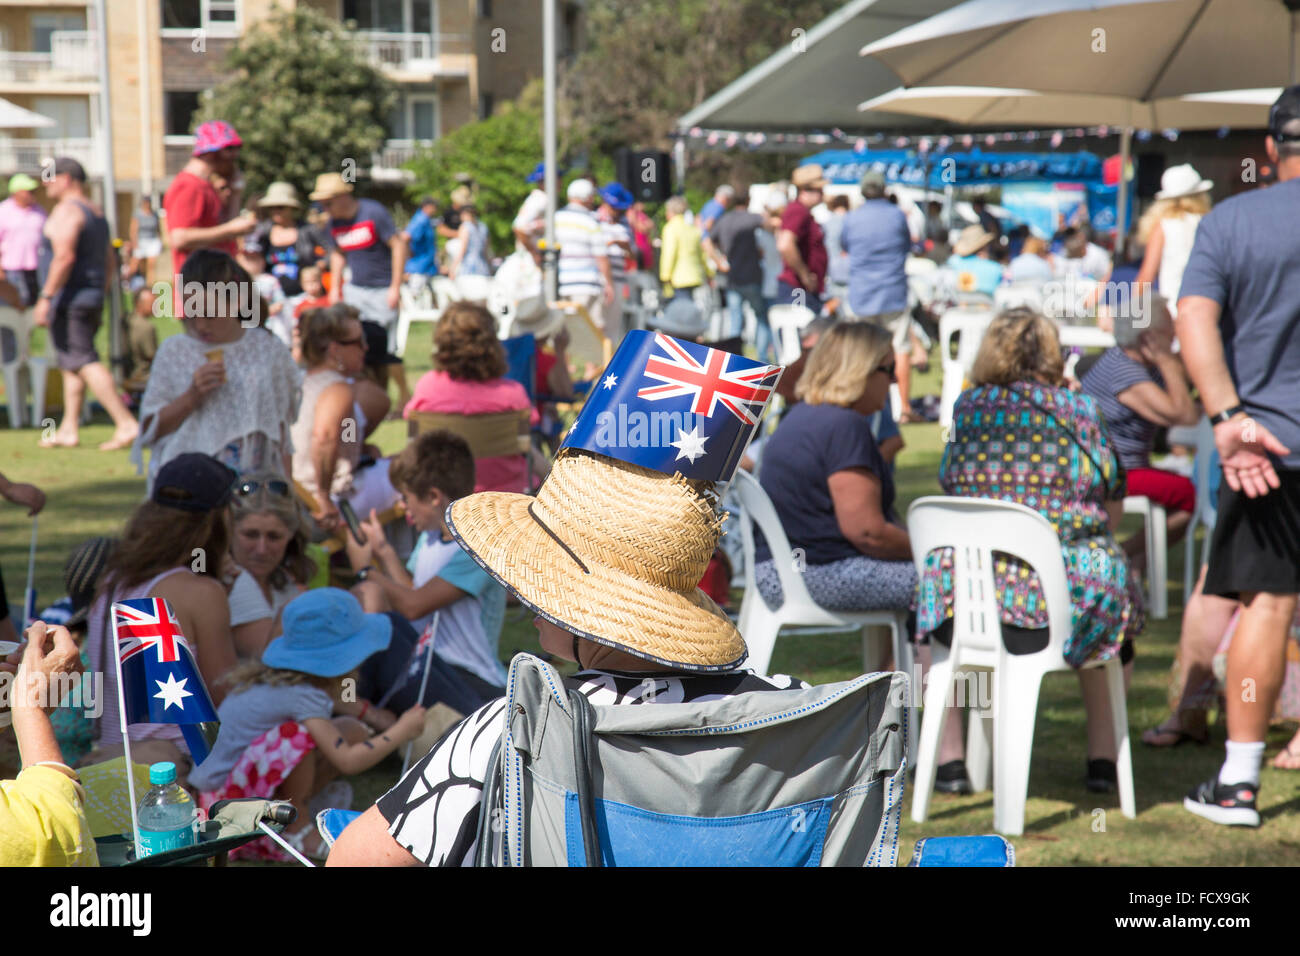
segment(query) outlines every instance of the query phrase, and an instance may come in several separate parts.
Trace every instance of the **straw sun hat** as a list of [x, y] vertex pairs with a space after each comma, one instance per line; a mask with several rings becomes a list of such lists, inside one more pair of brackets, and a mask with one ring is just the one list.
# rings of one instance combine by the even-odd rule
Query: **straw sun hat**
[[748, 654], [742, 637], [723, 611], [697, 587], [720, 537], [722, 521], [704, 484], [576, 449], [561, 452], [536, 498], [521, 494], [484, 492], [451, 503], [447, 513], [447, 525], [464, 549], [488, 572], [543, 618], [580, 637], [668, 666], [703, 672], [736, 668]]
[[[459, 543], [483, 568], [544, 619], [580, 637], [671, 668], [694, 671], [722, 671], [740, 666], [747, 654], [744, 640], [723, 611], [697, 587], [716, 548], [725, 515], [718, 512], [715, 483], [729, 480], [782, 370], [646, 330], [627, 335], [570, 431], [538, 496], [485, 491], [455, 501], [447, 508], [447, 525]], [[621, 438], [615, 444], [602, 437], [611, 416], [626, 424], [629, 416], [670, 412], [675, 401], [696, 409], [701, 396], [655, 394], [682, 388], [659, 383], [672, 380], [676, 368], [684, 377], [718, 375], [708, 387], [729, 390], [730, 398], [692, 416], [666, 445]]]

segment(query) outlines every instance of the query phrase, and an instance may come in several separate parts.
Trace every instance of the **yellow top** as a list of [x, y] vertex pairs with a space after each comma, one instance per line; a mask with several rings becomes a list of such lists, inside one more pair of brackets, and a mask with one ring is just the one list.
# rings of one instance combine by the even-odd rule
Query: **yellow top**
[[15, 780], [0, 781], [0, 867], [29, 866], [98, 866], [98, 857], [84, 811], [84, 792], [80, 786], [59, 770], [44, 765], [24, 769]]
[[669, 220], [664, 227], [661, 235], [660, 280], [676, 288], [692, 288], [703, 284], [710, 273], [710, 266], [703, 253], [701, 232], [698, 226], [686, 222], [685, 216], [678, 215]]

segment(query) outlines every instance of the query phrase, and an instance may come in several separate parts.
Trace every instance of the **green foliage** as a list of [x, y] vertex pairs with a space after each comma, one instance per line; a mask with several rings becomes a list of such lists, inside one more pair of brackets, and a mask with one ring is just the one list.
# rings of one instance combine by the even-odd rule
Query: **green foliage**
[[332, 171], [354, 176], [370, 168], [372, 153], [381, 148], [386, 137], [386, 121], [397, 102], [397, 89], [385, 75], [366, 60], [352, 33], [309, 7], [299, 7], [291, 11], [279, 9], [240, 39], [224, 63], [228, 77], [202, 105], [194, 123], [216, 118], [231, 122], [244, 142], [240, 164], [247, 180], [246, 195], [262, 193], [271, 181], [290, 181], [305, 198], [318, 174]]

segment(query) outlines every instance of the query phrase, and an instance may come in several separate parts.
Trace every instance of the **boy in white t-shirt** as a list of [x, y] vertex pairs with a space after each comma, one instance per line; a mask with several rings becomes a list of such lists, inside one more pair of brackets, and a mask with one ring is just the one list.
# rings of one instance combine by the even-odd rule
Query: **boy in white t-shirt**
[[[433, 641], [434, 670], [425, 692], [426, 707], [440, 699], [459, 711], [467, 695], [484, 702], [502, 695], [507, 674], [496, 653], [504, 615], [505, 591], [455, 543], [445, 525], [445, 510], [451, 501], [474, 492], [474, 460], [466, 440], [446, 431], [433, 431], [417, 437], [392, 462], [389, 476], [404, 500], [407, 519], [421, 534], [409, 561], [404, 565], [387, 541], [374, 512], [361, 524], [369, 545], [352, 551], [352, 560], [362, 579], [355, 592], [368, 612], [393, 611], [410, 623], [419, 639], [414, 647], [405, 646], [396, 630], [394, 644], [373, 678], [392, 687], [369, 688], [378, 695], [393, 689], [390, 706], [402, 707], [416, 698], [428, 658], [428, 642]], [[446, 684], [461, 685], [447, 691]]]

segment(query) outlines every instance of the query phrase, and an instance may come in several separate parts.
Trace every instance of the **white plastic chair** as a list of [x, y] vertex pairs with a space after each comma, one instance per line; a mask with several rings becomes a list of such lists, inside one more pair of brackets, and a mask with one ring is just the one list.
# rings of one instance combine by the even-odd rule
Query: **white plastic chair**
[[1145, 548], [1147, 563], [1147, 608], [1152, 618], [1162, 620], [1168, 617], [1167, 576], [1167, 514], [1165, 508], [1144, 496], [1126, 496], [1123, 505], [1124, 514], [1141, 514], [1144, 522]]
[[[746, 665], [759, 674], [767, 674], [778, 633], [785, 627], [802, 626], [812, 632], [863, 629], [864, 668], [875, 659], [871, 627], [887, 627], [890, 633], [895, 666], [914, 680], [914, 649], [907, 636], [907, 610], [831, 611], [821, 607], [812, 599], [796, 567], [791, 547], [772, 502], [755, 477], [739, 469], [729, 487], [739, 500], [742, 510], [738, 517], [743, 543], [745, 587], [737, 624], [749, 650]], [[777, 609], [769, 609], [757, 587], [755, 573], [755, 523], [762, 532], [776, 566], [783, 593], [783, 602]], [[915, 727], [915, 708], [909, 701], [908, 714], [909, 725]], [[914, 754], [915, 734], [909, 734], [909, 760]]]
[[[1039, 513], [1023, 505], [993, 500], [931, 496], [918, 499], [908, 510], [908, 527], [918, 572], [922, 572], [926, 555], [945, 546], [954, 549], [954, 614], [951, 647], [931, 641], [932, 662], [925, 691], [912, 813], [913, 821], [925, 822], [936, 775], [938, 746], [949, 697], [957, 672], [992, 671], [992, 713], [970, 714], [966, 763], [974, 787], [986, 788], [992, 747], [994, 830], [1009, 835], [1022, 834], [1036, 713], [1042, 677], [1048, 673], [1074, 670], [1064, 659], [1064, 646], [1071, 629], [1072, 607], [1060, 541], [1050, 523]], [[1002, 639], [999, 596], [993, 577], [993, 550], [1013, 554], [1035, 568], [1048, 609], [1050, 636], [1046, 649], [1022, 655], [1009, 655]], [[1121, 811], [1130, 819], [1136, 815], [1122, 665], [1117, 658], [1087, 667], [1105, 667], [1118, 752], [1117, 771]]]
[[[939, 351], [943, 376], [941, 388], [940, 423], [942, 427], [951, 427], [953, 407], [962, 390], [963, 382], [972, 369], [984, 334], [994, 317], [994, 313], [988, 310], [950, 309], [940, 319]], [[957, 355], [952, 356], [952, 339], [957, 336]]]
[[11, 428], [23, 428], [26, 422], [25, 411], [25, 390], [22, 386], [22, 374], [27, 365], [29, 349], [29, 329], [23, 313], [8, 306], [0, 305], [0, 372], [3, 376], [8, 406], [9, 423]]
[[[490, 276], [478, 275], [463, 275], [457, 277], [454, 281], [456, 299], [479, 304], [487, 304], [492, 285], [492, 280]], [[435, 297], [437, 294], [437, 289], [435, 285]]]
[[1195, 428], [1195, 439], [1187, 441], [1185, 435], [1178, 435], [1179, 441], [1173, 441], [1174, 432], [1171, 428], [1171, 443], [1195, 445], [1196, 450], [1194, 464], [1194, 482], [1196, 486], [1196, 505], [1185, 534], [1184, 557], [1184, 603], [1190, 598], [1200, 566], [1195, 560], [1195, 534], [1198, 524], [1205, 526], [1205, 534], [1201, 554], [1201, 565], [1207, 560], [1213, 532], [1217, 519], [1217, 499], [1210, 494], [1211, 463], [1215, 447], [1212, 427], [1207, 417], [1203, 417]]
[[417, 293], [404, 283], [400, 290], [399, 317], [395, 337], [395, 354], [399, 357], [404, 356], [411, 324], [415, 322], [437, 323], [447, 305], [461, 297], [457, 285], [445, 276], [433, 276], [428, 288]]
[[798, 359], [802, 350], [801, 340], [803, 331], [815, 318], [814, 313], [806, 307], [788, 304], [771, 306], [768, 311], [768, 320], [778, 353], [778, 363], [784, 365], [789, 365]]
[[1023, 281], [999, 286], [994, 293], [994, 307], [997, 312], [1019, 307], [1027, 307], [1041, 313], [1043, 311], [1044, 295], [1043, 282]]

